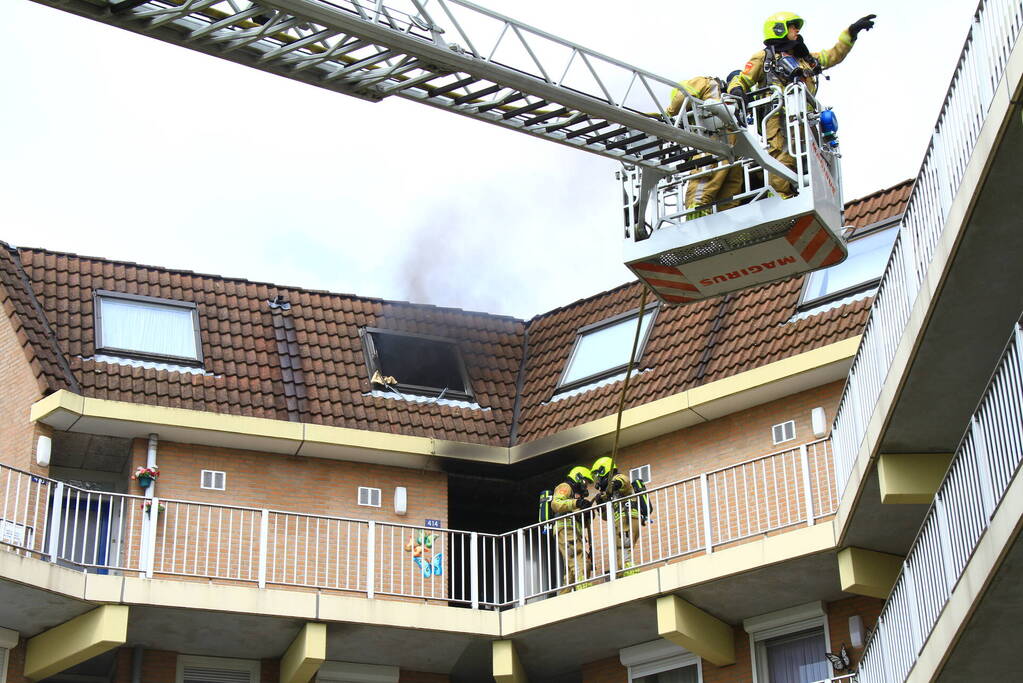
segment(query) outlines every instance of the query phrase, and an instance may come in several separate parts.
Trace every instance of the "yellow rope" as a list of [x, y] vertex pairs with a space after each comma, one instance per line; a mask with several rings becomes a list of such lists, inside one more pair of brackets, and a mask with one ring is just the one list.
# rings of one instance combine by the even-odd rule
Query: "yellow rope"
[[633, 367], [641, 333], [648, 292], [648, 288], [644, 285], [640, 305], [638, 319], [631, 352], [617, 410], [617, 418], [612, 451], [611, 455], [612, 463], [616, 465], [623, 411], [630, 378]]

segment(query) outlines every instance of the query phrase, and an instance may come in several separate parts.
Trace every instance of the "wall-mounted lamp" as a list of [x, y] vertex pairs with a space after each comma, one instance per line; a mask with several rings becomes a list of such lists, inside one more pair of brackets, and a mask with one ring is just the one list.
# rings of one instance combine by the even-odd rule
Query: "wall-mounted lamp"
[[849, 617], [848, 623], [851, 645], [855, 648], [861, 648], [864, 643], [864, 626], [862, 617], [859, 614]]
[[823, 438], [827, 433], [828, 428], [825, 411], [823, 407], [814, 407], [811, 412], [811, 424], [813, 433], [816, 438]]
[[51, 437], [43, 435], [40, 435], [37, 440], [36, 455], [36, 464], [43, 467], [48, 467], [51, 459], [52, 443]]
[[403, 516], [407, 514], [407, 488], [400, 486], [395, 488], [394, 495], [394, 509], [396, 515]]

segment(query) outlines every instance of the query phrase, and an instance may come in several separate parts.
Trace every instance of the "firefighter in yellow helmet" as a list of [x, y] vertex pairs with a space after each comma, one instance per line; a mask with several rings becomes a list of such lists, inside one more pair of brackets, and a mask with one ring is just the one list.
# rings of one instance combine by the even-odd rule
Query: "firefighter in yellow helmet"
[[[744, 177], [742, 166], [734, 165], [727, 168], [698, 177], [688, 182], [685, 194], [685, 205], [687, 209], [699, 209], [689, 214], [690, 220], [711, 214], [710, 205], [723, 198], [729, 198], [739, 193], [743, 188]], [[723, 81], [715, 77], [701, 76], [679, 82], [678, 87], [672, 91], [672, 99], [666, 110], [671, 117], [677, 116], [688, 97], [704, 100], [720, 100], [726, 82], [740, 72], [736, 71]], [[717, 207], [721, 211], [737, 206], [737, 202], [726, 202]], [[729, 142], [734, 144], [734, 136], [729, 136]]]
[[558, 548], [566, 567], [563, 587], [558, 594], [564, 594], [574, 590], [572, 586], [578, 582], [574, 589], [580, 590], [591, 585], [586, 580], [592, 568], [588, 565], [584, 541], [585, 533], [592, 519], [584, 519], [584, 515], [567, 516], [576, 511], [588, 509], [593, 504], [589, 497], [594, 480], [590, 470], [580, 465], [571, 469], [565, 481], [559, 484], [554, 490], [551, 505], [552, 513], [560, 517], [554, 524]]
[[[739, 74], [728, 81], [727, 89], [730, 94], [741, 95], [754, 89], [775, 84], [785, 86], [796, 81], [804, 82], [810, 93], [815, 94], [817, 89], [817, 77], [823, 70], [831, 68], [842, 62], [850, 51], [860, 32], [872, 29], [876, 15], [870, 14], [856, 21], [840, 34], [837, 43], [831, 48], [811, 53], [804, 43], [801, 33], [804, 23], [803, 18], [791, 12], [778, 12], [768, 18], [763, 28], [764, 48], [753, 55]], [[769, 153], [790, 168], [795, 168], [795, 160], [786, 152], [787, 144], [782, 114], [768, 119], [766, 130]], [[772, 175], [770, 181], [772, 188], [783, 197], [791, 197], [794, 191], [790, 183]]]
[[611, 501], [616, 553], [616, 564], [620, 571], [621, 577], [639, 573], [634, 567], [632, 559], [633, 544], [638, 537], [640, 529], [640, 513], [636, 501], [613, 502], [618, 499], [630, 496], [635, 492], [628, 478], [619, 473], [611, 457], [605, 456], [595, 461], [591, 471], [597, 490], [597, 494], [594, 499], [594, 504], [601, 504]]

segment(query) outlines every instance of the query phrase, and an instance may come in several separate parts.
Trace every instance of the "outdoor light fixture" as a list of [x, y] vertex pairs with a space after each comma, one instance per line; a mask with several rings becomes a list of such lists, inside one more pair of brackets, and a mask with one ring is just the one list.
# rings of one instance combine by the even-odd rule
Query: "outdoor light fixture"
[[52, 440], [50, 436], [40, 435], [37, 440], [36, 455], [36, 459], [37, 465], [44, 467], [49, 466], [51, 457], [52, 445]]
[[811, 420], [812, 430], [815, 437], [820, 438], [824, 437], [827, 432], [826, 414], [823, 407], [814, 407], [811, 412]]
[[864, 626], [862, 617], [859, 615], [850, 616], [848, 621], [850, 638], [852, 647], [857, 648], [863, 647], [864, 641]]
[[400, 486], [395, 488], [394, 497], [394, 509], [396, 515], [403, 516], [407, 514], [407, 491], [406, 487]]

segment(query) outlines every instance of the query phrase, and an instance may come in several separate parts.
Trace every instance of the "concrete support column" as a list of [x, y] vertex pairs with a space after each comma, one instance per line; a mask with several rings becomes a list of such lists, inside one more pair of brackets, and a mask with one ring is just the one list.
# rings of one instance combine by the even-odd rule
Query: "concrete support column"
[[526, 675], [515, 649], [513, 641], [509, 640], [500, 640], [492, 642], [493, 676], [495, 683], [529, 683]]
[[949, 453], [937, 454], [928, 453], [918, 454], [894, 453], [882, 453], [878, 460], [878, 470], [881, 499], [883, 504], [930, 504], [944, 479], [953, 455]]
[[841, 588], [847, 592], [886, 600], [889, 595], [901, 570], [905, 557], [853, 547], [848, 547], [838, 553], [838, 558]]
[[304, 625], [280, 661], [280, 683], [307, 683], [315, 676], [326, 658], [326, 624], [309, 622]]
[[660, 636], [719, 666], [734, 664], [736, 660], [734, 648], [734, 640], [733, 627], [674, 595], [666, 595], [657, 600], [657, 610], [658, 632]]
[[34, 680], [44, 679], [126, 643], [129, 607], [124, 605], [104, 605], [33, 637], [27, 641], [24, 677]]

